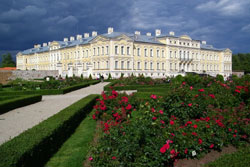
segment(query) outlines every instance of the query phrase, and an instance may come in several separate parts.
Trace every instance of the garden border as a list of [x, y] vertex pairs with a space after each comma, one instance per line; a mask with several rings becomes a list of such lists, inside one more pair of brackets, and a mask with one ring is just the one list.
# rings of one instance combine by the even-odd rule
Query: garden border
[[12, 99], [5, 100], [0, 102], [0, 114], [2, 114], [14, 109], [28, 105], [41, 101], [42, 97], [41, 95], [25, 95], [27, 96], [23, 96]]

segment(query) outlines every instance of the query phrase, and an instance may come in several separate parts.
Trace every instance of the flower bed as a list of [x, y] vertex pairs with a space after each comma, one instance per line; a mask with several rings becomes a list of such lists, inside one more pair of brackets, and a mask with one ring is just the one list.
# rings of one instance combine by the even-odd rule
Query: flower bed
[[184, 81], [172, 85], [166, 97], [159, 96], [152, 94], [149, 99], [136, 101], [132, 96], [119, 95], [114, 89], [110, 94], [103, 94], [95, 107], [97, 113], [93, 115], [93, 119], [101, 119], [103, 127], [104, 135], [100, 139], [98, 144], [92, 151], [92, 155], [89, 159], [94, 167], [103, 166], [146, 166], [172, 166], [178, 159], [189, 158], [198, 158], [212, 150], [219, 150], [224, 146], [230, 144], [237, 146], [243, 142], [247, 141], [250, 133], [249, 96], [250, 81], [245, 81], [236, 83], [232, 81], [224, 83], [225, 82], [212, 79], [205, 88], [195, 87]]

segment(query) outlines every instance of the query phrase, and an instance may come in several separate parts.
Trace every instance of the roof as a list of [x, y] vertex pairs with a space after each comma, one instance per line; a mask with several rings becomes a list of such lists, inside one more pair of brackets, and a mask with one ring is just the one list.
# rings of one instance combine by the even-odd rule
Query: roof
[[16, 70], [16, 67], [2, 67], [4, 68], [0, 68], [0, 70]]
[[219, 51], [223, 51], [227, 49], [223, 48], [221, 49], [215, 48], [211, 45], [201, 44], [200, 47], [201, 45], [201, 49], [208, 50]]
[[[113, 32], [109, 34], [107, 33], [99, 35], [110, 39], [116, 38], [120, 36], [124, 35], [130, 38], [135, 42], [149, 43], [153, 44], [166, 45], [160, 42], [159, 42], [157, 38], [168, 37], [180, 38], [183, 36], [177, 37], [178, 36], [173, 36], [166, 34], [165, 35], [163, 34], [156, 37], [155, 36], [139, 35], [134, 34], [130, 33], [122, 32]], [[96, 35], [95, 37], [91, 36], [93, 37], [83, 38], [78, 40], [70, 41], [56, 41], [54, 42], [58, 42], [60, 46], [60, 48], [64, 48], [73, 47], [79, 45], [89, 44], [93, 39], [97, 37]], [[31, 54], [44, 52], [49, 51], [49, 46], [43, 46], [45, 47], [34, 48], [28, 49], [21, 52], [21, 54], [26, 55]], [[226, 49], [221, 49], [215, 48], [211, 45], [207, 45], [201, 44], [201, 49], [218, 51], [222, 51]], [[200, 40], [196, 40], [194, 41], [198, 41]]]

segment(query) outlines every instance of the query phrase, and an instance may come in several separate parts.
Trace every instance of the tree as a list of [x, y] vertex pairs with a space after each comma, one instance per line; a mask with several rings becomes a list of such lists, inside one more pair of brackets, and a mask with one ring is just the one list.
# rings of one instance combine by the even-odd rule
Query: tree
[[1, 67], [15, 67], [16, 65], [14, 61], [13, 61], [10, 53], [2, 55], [2, 60]]

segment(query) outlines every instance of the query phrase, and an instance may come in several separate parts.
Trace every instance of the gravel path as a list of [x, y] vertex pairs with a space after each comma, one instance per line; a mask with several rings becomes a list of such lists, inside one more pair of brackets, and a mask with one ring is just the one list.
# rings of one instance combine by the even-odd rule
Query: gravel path
[[64, 95], [55, 95], [43, 96], [40, 102], [23, 107], [15, 109], [4, 114], [0, 115], [0, 144], [5, 142], [18, 135], [24, 131], [38, 124], [42, 121], [50, 117], [77, 101], [84, 97], [88, 96], [90, 94], [99, 94], [103, 91], [103, 87], [109, 83], [104, 81], [104, 83], [100, 83], [68, 93]]

